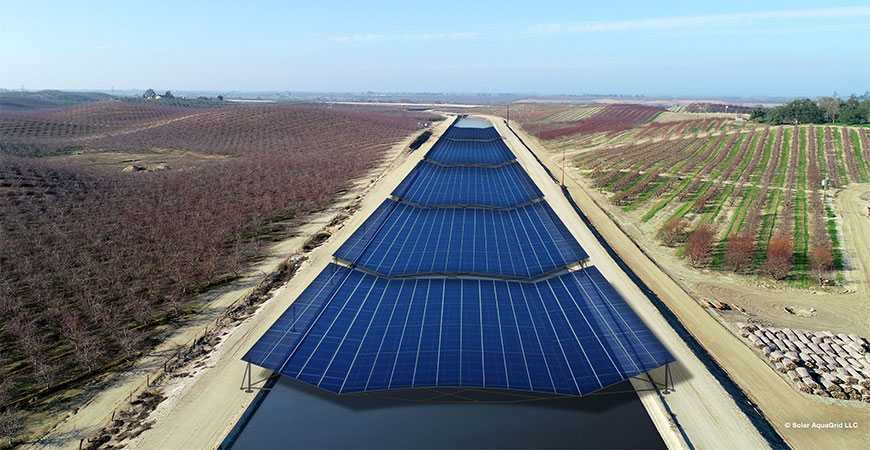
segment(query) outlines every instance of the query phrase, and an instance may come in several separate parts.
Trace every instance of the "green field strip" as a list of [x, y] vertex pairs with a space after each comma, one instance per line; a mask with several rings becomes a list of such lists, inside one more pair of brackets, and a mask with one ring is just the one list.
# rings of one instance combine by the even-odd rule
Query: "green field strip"
[[839, 171], [839, 178], [840, 186], [843, 187], [849, 183], [848, 174], [844, 161], [842, 141], [839, 129], [836, 129], [837, 133], [833, 131], [836, 130], [832, 128], [832, 149]]
[[694, 204], [694, 200], [700, 195], [706, 192], [713, 184], [712, 182], [708, 181], [701, 184], [695, 193], [685, 200], [683, 204], [672, 214], [669, 220], [673, 218], [678, 217], [682, 218], [693, 208]]
[[763, 175], [771, 155], [771, 151], [775, 137], [775, 132], [773, 133], [768, 133], [768, 137], [763, 148], [762, 157], [751, 178], [750, 184], [754, 185], [758, 185]]
[[616, 177], [609, 181], [604, 185], [598, 188], [610, 191], [610, 187], [617, 181], [630, 174], [630, 172], [623, 171], [619, 169], [613, 169], [607, 173], [612, 173], [617, 171], [620, 173]]
[[[762, 133], [754, 133], [752, 139], [748, 145], [748, 149], [743, 159], [732, 174], [729, 180], [736, 184], [740, 182], [740, 180], [744, 174], [752, 160], [754, 151], [756, 149], [757, 143]], [[723, 201], [727, 199], [731, 197], [726, 197]]]
[[[698, 176], [705, 166], [716, 157], [721, 150], [725, 143], [724, 139], [719, 139], [717, 145], [717, 147], [711, 151], [709, 156], [702, 161], [696, 167], [690, 174], [684, 174], [687, 178], [677, 191], [675, 191], [673, 195], [655, 207], [642, 218], [642, 221], [646, 222], [651, 218], [669, 202], [675, 198], [694, 181], [694, 177]], [[710, 139], [706, 143], [700, 147], [699, 151], [702, 151], [715, 140]], [[690, 158], [690, 161], [697, 157], [697, 153]], [[694, 198], [698, 192], [697, 192], [691, 196]], [[678, 210], [683, 208], [686, 205], [682, 205]]]
[[745, 190], [741, 199], [741, 201], [738, 205], [732, 217], [726, 230], [726, 237], [731, 234], [736, 234], [741, 231], [749, 208], [760, 191], [757, 187], [752, 186]]
[[[748, 210], [759, 191], [757, 187], [752, 187], [744, 191], [742, 198], [729, 223], [729, 224], [722, 237], [715, 246], [713, 258], [710, 266], [720, 270], [724, 260], [724, 246], [729, 235], [737, 234], [742, 227]], [[735, 224], [738, 227], [735, 229]]]
[[849, 128], [848, 132], [855, 161], [856, 166], [861, 182], [866, 182], [870, 181], [870, 176], [868, 176], [868, 170], [864, 160], [859, 137], [857, 130]]
[[716, 125], [716, 121], [715, 120], [711, 122], [711, 123], [707, 128], [705, 131], [706, 133], [710, 133]]
[[[680, 188], [667, 198], [662, 200], [643, 216], [641, 220], [645, 222], [649, 221], [652, 217], [668, 203], [674, 199], [691, 181], [691, 178], [687, 178], [683, 182]], [[683, 167], [703, 153], [708, 145], [713, 141], [709, 140], [702, 145], [689, 157], [677, 164], [674, 168], [674, 177], [677, 178], [680, 171]]]
[[674, 192], [668, 197], [664, 199], [657, 204], [641, 218], [642, 222], [646, 222], [650, 220], [655, 214], [663, 208], [669, 203], [686, 187], [692, 182], [691, 178], [686, 178], [682, 183], [678, 190]]
[[832, 251], [835, 270], [842, 270], [842, 253], [840, 247], [839, 238], [837, 233], [836, 216], [832, 209], [825, 203], [826, 217], [827, 217], [826, 222], [828, 232], [832, 245]]
[[[613, 191], [614, 194], [622, 193], [631, 189], [639, 183], [643, 182], [649, 178], [651, 172], [646, 172], [642, 174], [638, 173], [639, 176], [635, 178], [632, 182], [623, 189], [621, 189], [617, 192]], [[634, 171], [630, 172], [631, 173]]]
[[736, 156], [740, 148], [742, 142], [746, 135], [741, 134], [733, 143], [731, 147], [730, 151], [726, 158], [719, 164], [711, 174], [709, 178], [714, 180], [719, 178], [725, 169], [728, 165]]
[[732, 175], [732, 179], [734, 182], [738, 182], [743, 173], [751, 162], [754, 151], [757, 146], [757, 143], [760, 138], [762, 133], [757, 132], [753, 136], [751, 141], [749, 144], [749, 149], [746, 154], [743, 160], [735, 171], [734, 175]]
[[733, 183], [721, 190], [719, 194], [709, 200], [711, 202], [716, 205], [713, 210], [703, 214], [702, 220], [712, 224], [713, 222], [724, 207], [725, 200], [728, 199], [736, 187]]
[[634, 126], [650, 124], [651, 123], [659, 116], [665, 111], [660, 111], [656, 113], [651, 117], [651, 118], [643, 122], [637, 123], [634, 124]]
[[753, 270], [757, 270], [766, 257], [767, 246], [773, 233], [782, 192], [778, 189], [772, 189], [767, 202], [767, 207], [761, 218], [761, 223], [758, 240], [758, 244], [755, 250], [755, 256], [753, 259]]
[[800, 127], [799, 144], [798, 165], [796, 175], [797, 189], [801, 191], [806, 189], [808, 159], [807, 150], [807, 129], [804, 127]]
[[808, 283], [809, 269], [809, 263], [807, 255], [809, 243], [809, 238], [807, 208], [807, 201], [805, 192], [801, 190], [796, 193], [795, 199], [794, 222], [794, 260], [793, 273], [794, 281], [799, 287], [806, 288]]
[[663, 183], [667, 182], [670, 178], [661, 177], [661, 175], [658, 179], [650, 183], [645, 190], [641, 192], [638, 196], [627, 205], [623, 206], [623, 211], [631, 211], [635, 209], [649, 199], [659, 186]]
[[[712, 210], [702, 214], [701, 222], [712, 222], [721, 210], [724, 202], [735, 188], [734, 184], [729, 184], [724, 188], [713, 198], [708, 199], [708, 203], [716, 205]], [[738, 154], [743, 140], [747, 135], [741, 134], [733, 143], [730, 151], [728, 155], [716, 168], [709, 178], [712, 180], [718, 180], [728, 166]], [[748, 159], [744, 154], [744, 160]]]
[[565, 111], [555, 113], [547, 117], [538, 123], [571, 122], [582, 120], [590, 117], [602, 111], [605, 107], [603, 106], [590, 106], [586, 107], [573, 108]]
[[782, 139], [779, 158], [777, 164], [775, 175], [772, 181], [772, 186], [783, 187], [786, 173], [790, 157], [790, 148], [791, 130], [787, 128], [784, 131]]
[[821, 178], [824, 179], [827, 175], [827, 161], [825, 155], [826, 154], [825, 149], [823, 142], [823, 138], [824, 128], [820, 126], [815, 126], [816, 150], [817, 162], [819, 169]]

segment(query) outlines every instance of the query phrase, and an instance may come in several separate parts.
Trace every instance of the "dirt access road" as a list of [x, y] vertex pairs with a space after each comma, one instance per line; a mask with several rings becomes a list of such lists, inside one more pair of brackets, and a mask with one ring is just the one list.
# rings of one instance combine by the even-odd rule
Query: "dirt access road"
[[[852, 184], [840, 191], [834, 202], [839, 216], [842, 220], [842, 228], [844, 240], [842, 246], [848, 254], [846, 276], [865, 303], [870, 303], [870, 182], [861, 184]], [[865, 322], [870, 322], [870, 317], [864, 317]]]
[[[588, 194], [570, 169], [565, 176], [565, 182], [572, 196], [596, 228], [631, 269], [652, 289], [696, 339], [760, 409], [779, 434], [794, 448], [820, 449], [825, 448], [870, 448], [870, 434], [866, 431], [870, 423], [870, 407], [863, 403], [846, 404], [801, 393], [792, 387], [746, 345], [707, 312], [683, 289], [635, 244]], [[743, 432], [740, 428], [726, 428], [717, 436], [709, 435], [708, 445], [695, 445], [700, 448], [742, 447], [737, 441]], [[554, 155], [545, 151], [536, 140], [523, 132], [518, 126], [512, 126], [555, 175], [560, 173], [560, 162], [553, 159]], [[681, 363], [691, 362], [674, 351], [680, 343], [661, 331], [654, 316], [647, 317], [630, 299], [631, 304]], [[725, 401], [714, 402], [708, 418], [698, 420], [700, 429], [688, 437], [705, 436], [704, 420], [723, 421], [735, 414]], [[860, 423], [857, 429], [823, 429], [811, 428], [812, 424], [832, 424]], [[717, 384], [699, 389], [700, 402], [708, 396], [720, 396], [721, 387]], [[691, 419], [697, 412], [690, 401], [684, 411]], [[809, 424], [807, 428], [795, 428], [792, 423]], [[757, 448], [766, 442], [742, 448]], [[681, 383], [677, 377], [677, 390], [679, 394]]]

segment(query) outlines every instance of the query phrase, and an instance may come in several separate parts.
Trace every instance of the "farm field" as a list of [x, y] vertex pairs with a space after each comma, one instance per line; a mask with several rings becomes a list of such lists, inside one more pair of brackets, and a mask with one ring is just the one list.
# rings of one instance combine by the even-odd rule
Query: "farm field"
[[93, 376], [123, 368], [159, 342], [158, 335], [203, 307], [196, 296], [233, 281], [251, 264], [264, 256], [267, 244], [293, 235], [306, 216], [322, 210], [377, 164], [394, 144], [416, 135], [432, 115], [392, 108], [334, 108], [267, 105], [208, 108], [184, 108], [140, 102], [100, 101], [65, 107], [0, 113], [0, 235], [0, 303], [3, 307], [0, 400], [4, 405], [40, 412], [60, 389], [74, 387]]
[[[635, 214], [649, 234], [656, 234], [665, 245], [672, 246], [693, 266], [750, 275], [766, 275], [802, 288], [818, 285], [820, 278], [837, 279], [836, 271], [842, 267], [842, 251], [835, 225], [837, 219], [832, 207], [832, 193], [838, 188], [867, 181], [867, 150], [861, 144], [866, 135], [866, 128], [809, 125], [805, 126], [768, 126], [739, 130], [727, 130], [675, 139], [605, 147], [577, 156], [572, 160], [600, 191], [610, 193], [610, 202], [624, 211]], [[692, 238], [701, 232], [712, 234], [702, 246]], [[821, 183], [827, 179], [828, 189]]]
[[[578, 169], [594, 188], [608, 197], [609, 203], [634, 220], [645, 235], [670, 248], [694, 268], [780, 280], [794, 288], [816, 288], [825, 279], [834, 284], [846, 283], [840, 271], [844, 266], [833, 196], [836, 191], [852, 183], [870, 182], [870, 151], [866, 127], [831, 125], [769, 126], [746, 121], [744, 114], [724, 114], [724, 105], [694, 105], [679, 108], [687, 112], [654, 111], [649, 107], [569, 105], [552, 106], [526, 105], [512, 107], [512, 114], [524, 129], [551, 151], [562, 153], [568, 164]], [[557, 120], [581, 116], [585, 117], [569, 123]], [[490, 108], [490, 112], [504, 115], [502, 111]], [[705, 108], [716, 113], [697, 113]], [[607, 116], [596, 119], [609, 109]]]

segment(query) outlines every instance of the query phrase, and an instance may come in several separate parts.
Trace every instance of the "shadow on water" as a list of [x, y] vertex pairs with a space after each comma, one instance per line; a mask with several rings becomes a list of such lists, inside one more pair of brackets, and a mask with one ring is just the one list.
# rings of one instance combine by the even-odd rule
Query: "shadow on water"
[[232, 442], [225, 442], [224, 448], [244, 449], [263, 448], [664, 448], [664, 444], [630, 384], [624, 382], [592, 395], [581, 397], [540, 396], [523, 392], [453, 389], [414, 389], [367, 394], [336, 395], [287, 377], [281, 377], [265, 397]]

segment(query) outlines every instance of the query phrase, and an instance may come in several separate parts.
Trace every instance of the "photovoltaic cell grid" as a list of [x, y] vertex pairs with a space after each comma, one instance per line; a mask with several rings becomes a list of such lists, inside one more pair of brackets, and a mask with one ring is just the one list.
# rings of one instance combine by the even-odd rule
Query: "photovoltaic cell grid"
[[494, 167], [480, 166], [444, 166], [424, 161], [420, 162], [392, 193], [394, 197], [419, 205], [427, 207], [454, 206], [481, 206], [501, 208], [517, 207], [543, 197], [542, 193], [517, 162]]
[[495, 128], [491, 126], [486, 128], [464, 127], [451, 126], [445, 132], [443, 136], [450, 139], [472, 139], [485, 140], [500, 139], [501, 136]]
[[546, 202], [536, 202], [515, 209], [501, 210], [474, 208], [421, 208], [387, 199], [339, 249], [334, 256], [344, 261], [384, 276], [403, 276], [429, 274], [471, 274], [510, 278], [534, 278], [563, 269], [589, 257]]
[[242, 359], [337, 393], [345, 393], [419, 387], [480, 387], [584, 395], [672, 362], [673, 358], [594, 267], [535, 282], [438, 278], [386, 279], [331, 263]]
[[440, 138], [425, 156], [426, 159], [444, 165], [456, 165], [460, 164], [473, 165], [496, 165], [505, 164], [515, 160], [515, 156], [501, 139], [489, 141], [460, 141]]
[[[386, 200], [334, 255], [361, 269], [329, 264], [242, 359], [338, 393], [419, 387], [482, 387], [583, 395], [672, 362], [673, 358], [595, 267], [533, 281], [529, 279], [559, 270], [588, 256], [545, 202], [530, 202], [543, 196], [501, 140], [494, 128], [450, 128], [444, 136], [462, 140], [440, 139], [425, 158], [392, 194], [403, 201]], [[443, 278], [436, 275], [479, 275], [475, 278]]]

